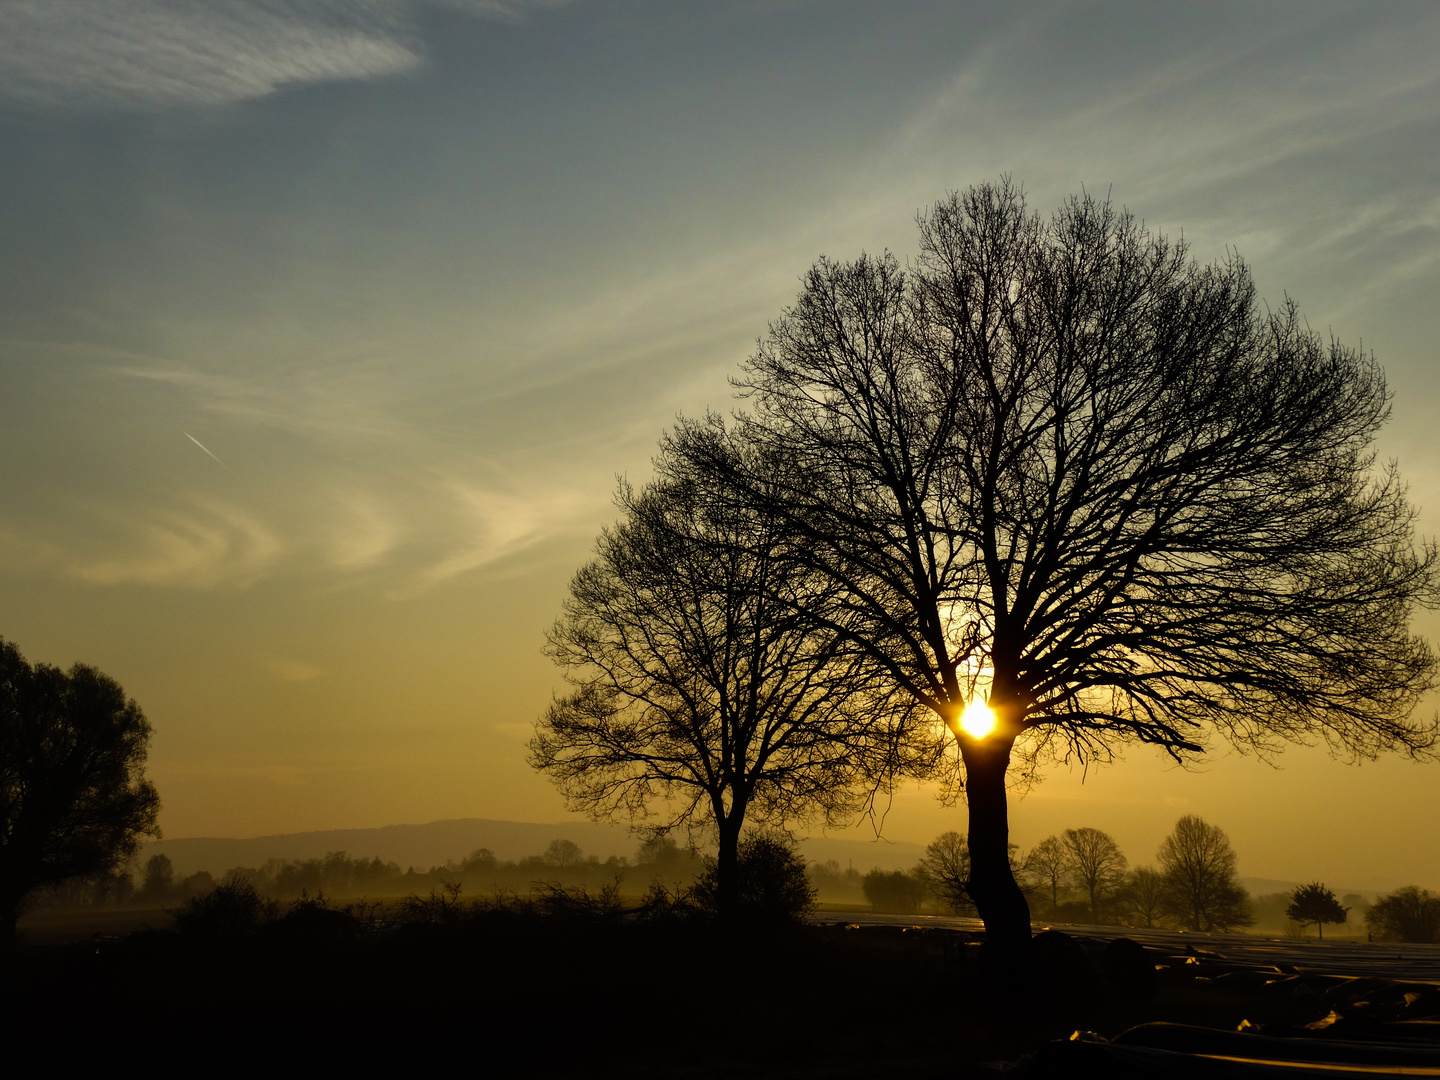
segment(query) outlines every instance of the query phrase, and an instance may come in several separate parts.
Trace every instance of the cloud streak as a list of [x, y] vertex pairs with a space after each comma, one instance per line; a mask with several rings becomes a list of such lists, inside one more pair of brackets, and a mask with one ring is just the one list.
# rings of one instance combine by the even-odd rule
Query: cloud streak
[[224, 586], [246, 587], [266, 575], [281, 554], [283, 545], [263, 522], [230, 503], [199, 496], [185, 510], [162, 513], [147, 520], [126, 522], [130, 551], [117, 555], [74, 563], [70, 568], [70, 576], [93, 585], [135, 584], [209, 589]]
[[[213, 107], [261, 97], [301, 84], [389, 77], [415, 70], [425, 61], [416, 26], [423, 0], [11, 0], [0, 8], [0, 94], [44, 105], [147, 107]], [[451, 0], [437, 5], [479, 16], [515, 20], [532, 8], [553, 6], [554, 0]]]

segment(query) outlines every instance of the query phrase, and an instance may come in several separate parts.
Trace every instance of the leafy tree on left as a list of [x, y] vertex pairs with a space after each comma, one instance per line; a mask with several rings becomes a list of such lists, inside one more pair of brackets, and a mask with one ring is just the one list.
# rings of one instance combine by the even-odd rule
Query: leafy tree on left
[[160, 803], [155, 787], [142, 776], [151, 728], [136, 702], [127, 698], [117, 682], [90, 666], [76, 664], [67, 672], [45, 664], [30, 665], [13, 645], [0, 639], [0, 947], [14, 944], [16, 920], [28, 896], [40, 887], [115, 868], [133, 856], [143, 836], [160, 836], [156, 821]]

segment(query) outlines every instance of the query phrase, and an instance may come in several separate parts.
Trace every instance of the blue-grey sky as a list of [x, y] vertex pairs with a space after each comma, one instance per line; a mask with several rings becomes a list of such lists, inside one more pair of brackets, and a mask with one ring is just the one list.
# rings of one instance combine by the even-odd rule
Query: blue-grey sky
[[[781, 0], [705, 4], [625, 0], [0, 0], [0, 632], [34, 660], [96, 663], [137, 697], [156, 727], [151, 763], [168, 835], [243, 834], [472, 816], [559, 820], [560, 801], [522, 762], [531, 723], [560, 682], [538, 649], [569, 579], [607, 519], [616, 474], [644, 477], [656, 438], [677, 413], [732, 406], [727, 380], [817, 256], [914, 250], [914, 214], [949, 190], [1011, 174], [1042, 213], [1082, 189], [1112, 197], [1207, 260], [1237, 248], [1272, 303], [1291, 294], [1315, 327], [1376, 351], [1396, 395], [1380, 454], [1399, 459], [1428, 534], [1440, 532], [1436, 356], [1440, 330], [1440, 9], [1431, 3], [972, 3]], [[1369, 886], [1440, 882], [1440, 787], [1434, 765], [1335, 765], [1317, 750], [1287, 754], [1280, 771], [1220, 754], [1204, 773], [1179, 773], [1139, 750], [1108, 770], [1052, 775], [1014, 809], [1016, 838], [1027, 845], [1064, 826], [1105, 826], [1142, 863], [1181, 812], [1197, 812], [1231, 831], [1245, 873]], [[898, 798], [886, 831], [921, 842], [962, 820], [917, 789]]]

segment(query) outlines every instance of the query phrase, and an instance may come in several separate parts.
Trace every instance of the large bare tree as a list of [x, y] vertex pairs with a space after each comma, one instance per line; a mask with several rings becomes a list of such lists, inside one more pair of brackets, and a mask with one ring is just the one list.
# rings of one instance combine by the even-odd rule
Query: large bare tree
[[[623, 484], [616, 499], [623, 518], [599, 537], [596, 559], [575, 575], [561, 617], [549, 634], [549, 651], [575, 687], [540, 719], [530, 746], [532, 764], [549, 775], [572, 807], [600, 818], [626, 817], [666, 828], [694, 824], [712, 827], [718, 841], [717, 898], [720, 915], [729, 917], [736, 905], [736, 859], [745, 822], [777, 824], [818, 817], [833, 822], [849, 817], [887, 784], [914, 708], [890, 681], [876, 676], [868, 655], [838, 629], [845, 621], [813, 572], [789, 559], [776, 539], [776, 520], [759, 511], [707, 497], [663, 452], [657, 460], [657, 480], [639, 493]], [[754, 474], [763, 467], [752, 458], [747, 467]]]
[[[1371, 443], [1390, 403], [1382, 372], [1370, 356], [1310, 332], [1293, 303], [1263, 309], [1238, 255], [1206, 266], [1106, 201], [1077, 197], [1043, 221], [1008, 181], [952, 195], [919, 217], [921, 254], [908, 271], [889, 255], [815, 264], [794, 304], [769, 328], [737, 384], [750, 403], [741, 433], [790, 465], [786, 484], [756, 483], [714, 450], [713, 420], [679, 429], [671, 448], [728, 475], [729, 486], [784, 521], [789, 555], [826, 581], [831, 603], [813, 619], [853, 641], [955, 735], [968, 804], [972, 895], [993, 938], [1022, 950], [1030, 932], [1027, 903], [1008, 866], [1007, 781], [1014, 760], [1028, 768], [1046, 754], [1103, 759], [1119, 741], [1153, 743], [1179, 758], [1201, 753], [1212, 734], [1265, 754], [1290, 741], [1323, 740], [1344, 755], [1430, 751], [1437, 726], [1411, 718], [1418, 697], [1434, 683], [1434, 654], [1407, 627], [1413, 606], [1435, 601], [1435, 547], [1412, 540], [1413, 515], [1394, 467], [1375, 464]], [[992, 731], [962, 725], [964, 710], [982, 698], [997, 717]]]

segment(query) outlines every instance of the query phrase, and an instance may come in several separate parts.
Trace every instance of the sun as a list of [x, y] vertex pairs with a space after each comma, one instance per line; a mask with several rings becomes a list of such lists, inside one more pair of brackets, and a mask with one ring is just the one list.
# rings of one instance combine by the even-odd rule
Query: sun
[[996, 724], [995, 714], [984, 700], [976, 698], [967, 707], [961, 717], [961, 726], [967, 734], [976, 739], [981, 739], [988, 735], [994, 728]]

